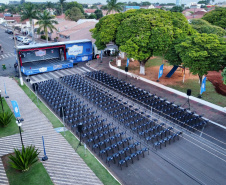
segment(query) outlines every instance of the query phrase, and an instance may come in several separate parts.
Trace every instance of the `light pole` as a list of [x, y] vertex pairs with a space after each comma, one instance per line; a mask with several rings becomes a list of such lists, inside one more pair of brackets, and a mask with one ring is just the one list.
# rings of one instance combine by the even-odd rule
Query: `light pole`
[[23, 142], [21, 131], [21, 128], [22, 124], [20, 120], [18, 118], [16, 122], [19, 128], [20, 135], [22, 147], [23, 145], [24, 147]]
[[0, 99], [2, 108], [3, 114], [4, 112], [4, 111], [2, 99], [1, 94], [1, 89], [0, 92]]

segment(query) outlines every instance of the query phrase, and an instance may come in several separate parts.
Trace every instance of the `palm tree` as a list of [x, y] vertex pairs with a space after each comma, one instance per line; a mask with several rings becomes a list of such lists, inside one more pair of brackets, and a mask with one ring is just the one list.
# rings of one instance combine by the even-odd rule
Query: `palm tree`
[[36, 19], [37, 17], [37, 11], [34, 6], [34, 5], [30, 3], [26, 3], [26, 5], [25, 3], [22, 9], [21, 16], [21, 21], [23, 21], [27, 19], [29, 19], [32, 31], [32, 42], [34, 39], [34, 35], [33, 30], [34, 30], [33, 26], [32, 19]]
[[48, 29], [51, 32], [53, 32], [53, 29], [57, 30], [54, 25], [54, 24], [58, 24], [58, 23], [55, 19], [54, 21], [55, 16], [51, 15], [46, 9], [44, 12], [39, 14], [38, 17], [38, 22], [37, 20], [36, 25], [39, 25], [39, 28], [37, 30], [38, 33], [41, 33], [41, 31], [44, 31], [46, 38], [47, 44], [48, 42]]
[[61, 14], [63, 14], [63, 5], [66, 0], [59, 0], [59, 1], [61, 8]]
[[50, 9], [53, 8], [53, 3], [51, 1], [47, 1], [46, 4], [46, 8]]
[[107, 14], [114, 10], [114, 11], [119, 12], [120, 12], [124, 9], [123, 8], [124, 3], [118, 2], [116, 1], [118, 0], [107, 0], [107, 5], [108, 9]]

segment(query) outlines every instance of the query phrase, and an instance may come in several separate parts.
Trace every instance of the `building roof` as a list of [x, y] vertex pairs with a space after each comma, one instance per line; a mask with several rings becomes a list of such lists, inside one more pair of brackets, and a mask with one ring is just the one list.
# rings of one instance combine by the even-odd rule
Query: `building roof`
[[0, 13], [0, 18], [4, 18], [4, 14], [2, 13]]
[[140, 6], [125, 6], [125, 9], [140, 9]]
[[93, 13], [97, 10], [95, 9], [85, 9], [84, 12], [88, 14], [89, 13]]
[[5, 20], [9, 20], [7, 21], [11, 20], [10, 21], [14, 20], [15, 22], [20, 23], [21, 22], [21, 18], [19, 17], [5, 17]]
[[187, 12], [196, 12], [200, 11], [207, 12], [204, 8], [193, 8], [191, 9], [187, 9], [182, 12], [183, 14]]
[[[95, 27], [96, 23], [97, 22], [86, 22], [79, 24], [76, 26], [70, 29], [63, 31], [59, 33], [60, 35], [69, 36], [75, 33], [76, 33], [76, 35], [79, 30], [83, 30], [87, 28], [89, 29], [87, 30], [89, 30]], [[77, 35], [80, 36], [80, 34]]]
[[63, 15], [56, 16], [56, 19], [65, 19], [65, 14], [61, 14]]

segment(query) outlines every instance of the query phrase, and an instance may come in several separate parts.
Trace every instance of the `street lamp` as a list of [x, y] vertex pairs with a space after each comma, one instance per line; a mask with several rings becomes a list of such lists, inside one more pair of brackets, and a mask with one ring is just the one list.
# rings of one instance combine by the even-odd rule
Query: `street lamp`
[[21, 131], [21, 128], [22, 124], [20, 120], [18, 118], [16, 122], [19, 128], [20, 135], [21, 141], [22, 146], [24, 146], [23, 143]]
[[1, 94], [1, 89], [0, 92], [0, 99], [2, 108], [3, 114], [4, 112], [4, 111], [2, 99]]

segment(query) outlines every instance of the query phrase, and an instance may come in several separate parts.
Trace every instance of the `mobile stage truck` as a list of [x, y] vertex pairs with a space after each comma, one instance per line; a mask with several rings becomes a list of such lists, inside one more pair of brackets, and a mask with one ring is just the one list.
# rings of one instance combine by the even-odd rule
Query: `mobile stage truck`
[[72, 68], [75, 63], [83, 62], [91, 60], [93, 55], [92, 48], [92, 42], [89, 40], [77, 40], [73, 41], [59, 42], [51, 43], [47, 43], [32, 45], [22, 46], [18, 46], [16, 49], [17, 56], [19, 61], [17, 65], [20, 65], [21, 72], [25, 75], [31, 75], [40, 73], [47, 72], [68, 68]]

